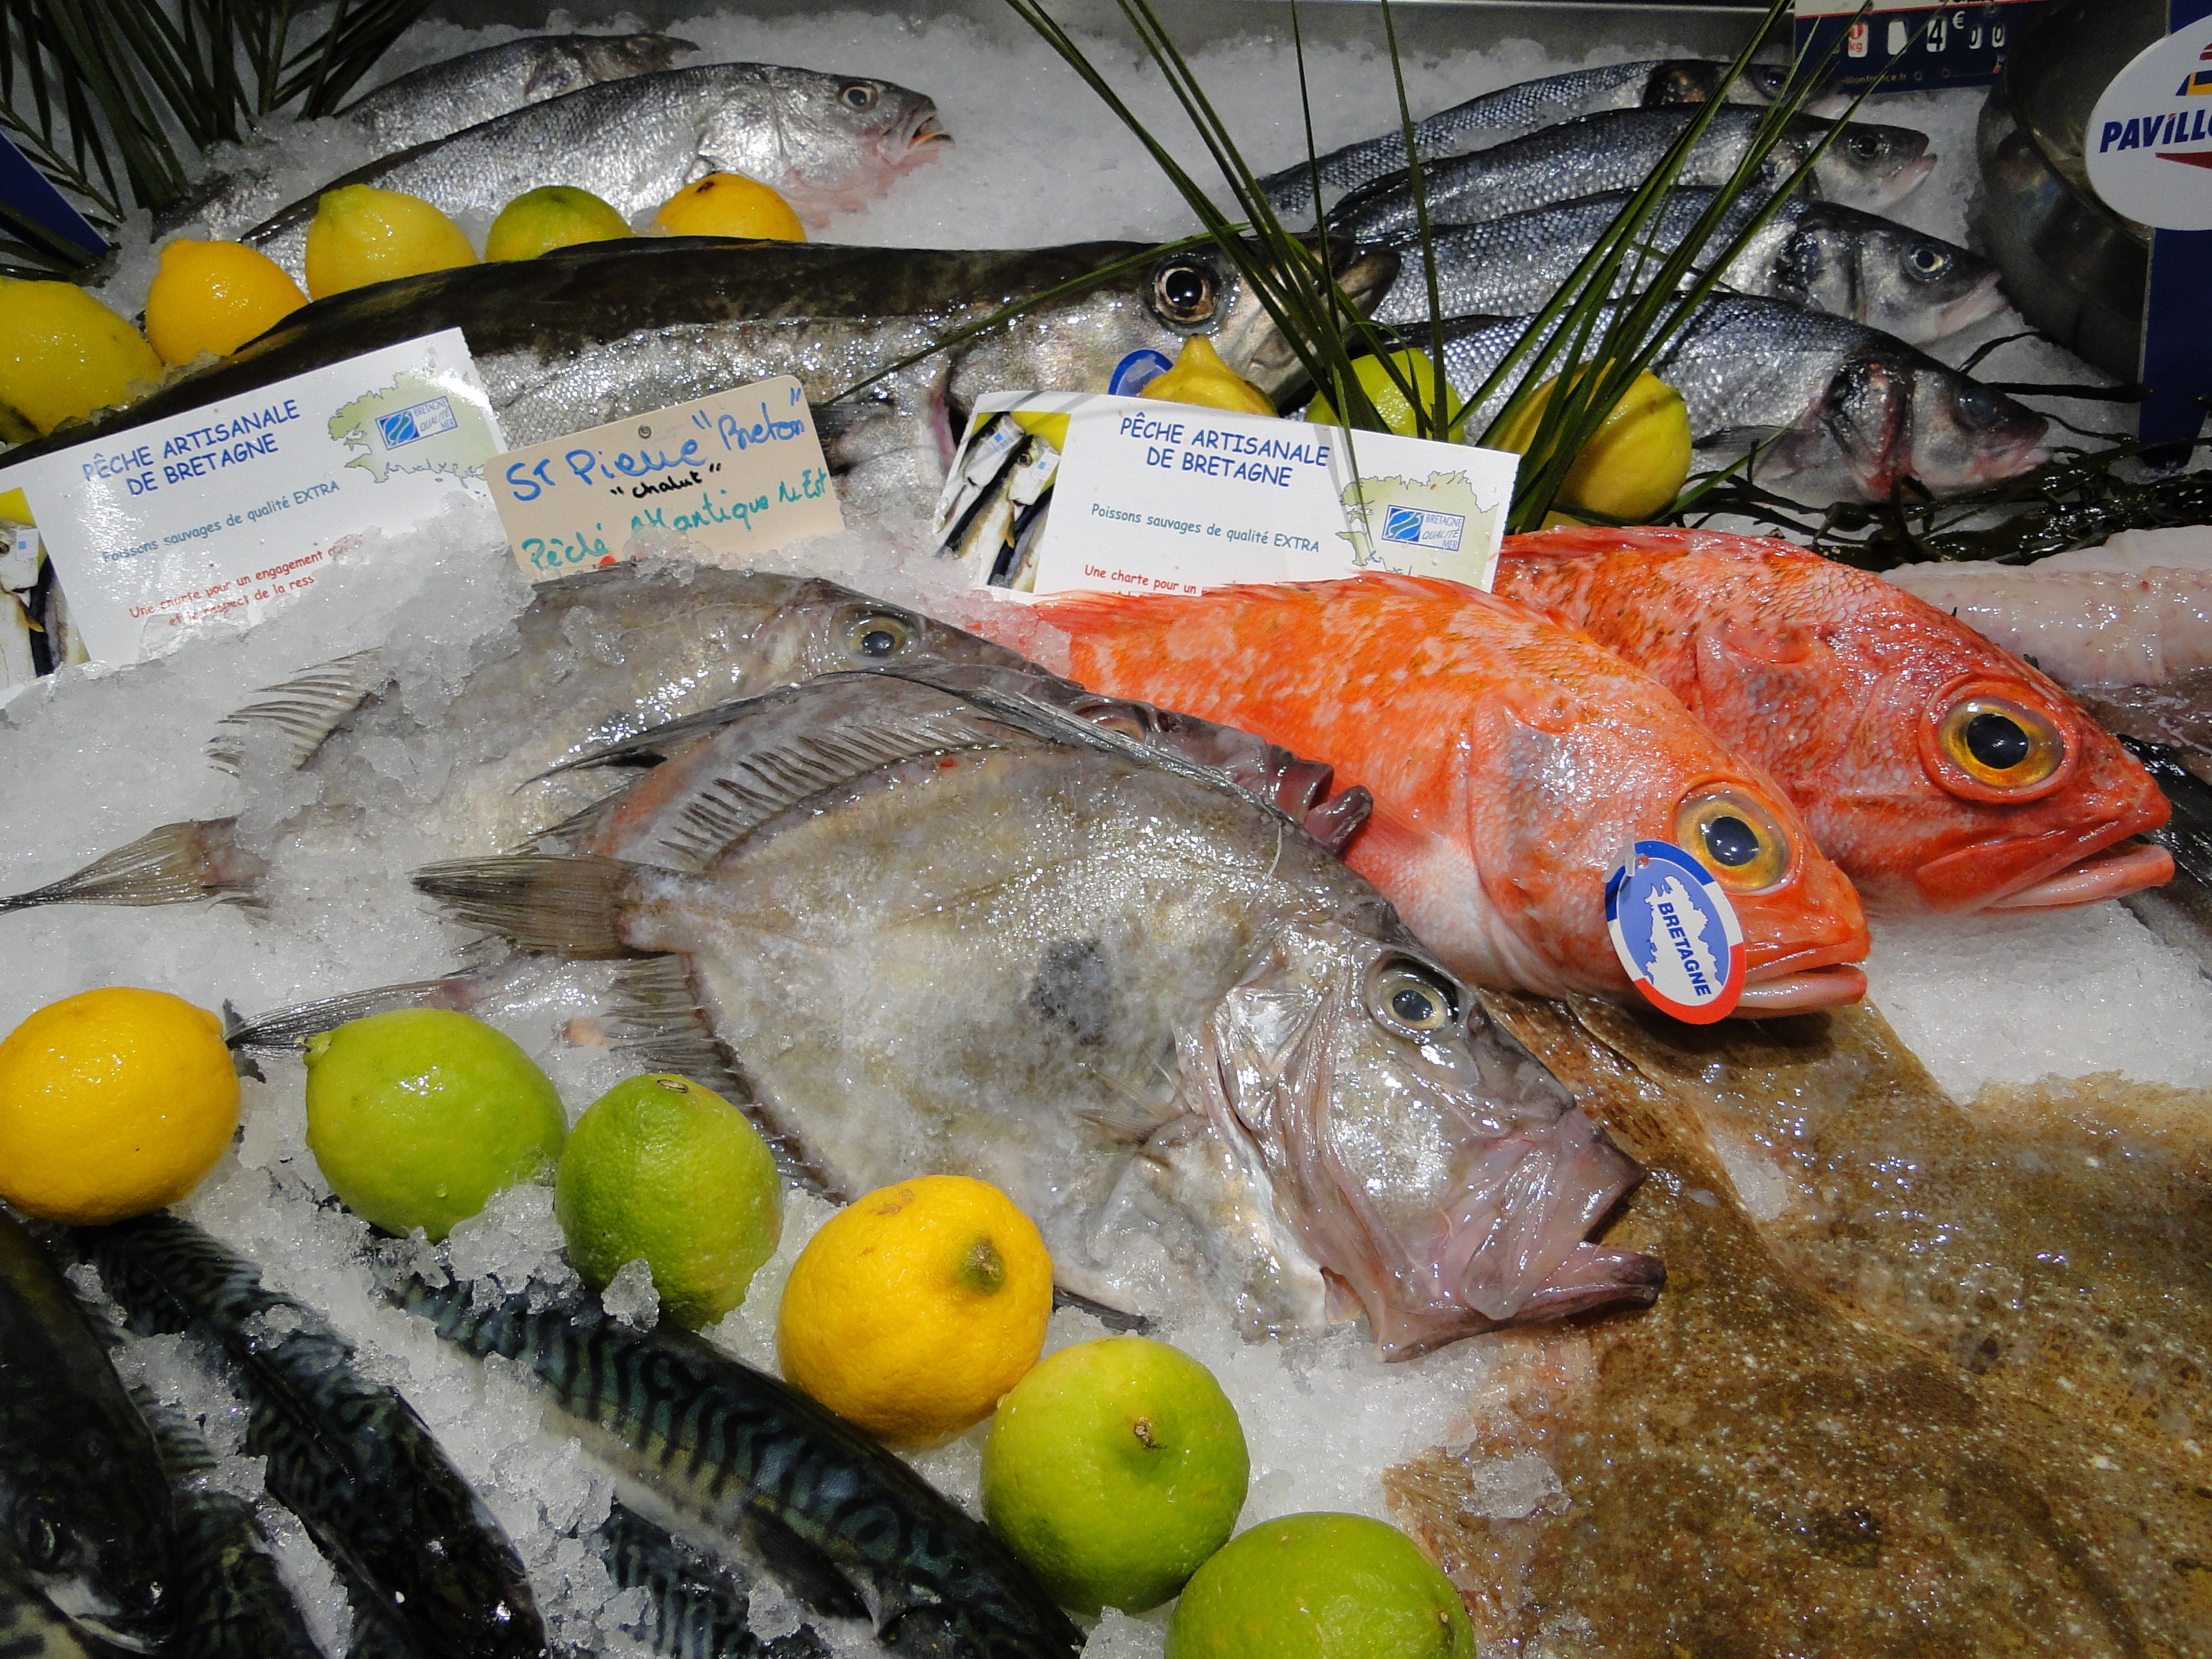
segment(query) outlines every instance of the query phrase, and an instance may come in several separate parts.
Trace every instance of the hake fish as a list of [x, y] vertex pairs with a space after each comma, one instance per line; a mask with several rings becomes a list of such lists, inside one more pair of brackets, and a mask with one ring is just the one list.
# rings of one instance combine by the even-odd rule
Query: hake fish
[[[1726, 288], [1866, 324], [1914, 345], [1935, 341], [2003, 309], [1996, 268], [1972, 251], [1856, 209], [1796, 197], [1784, 201], [1721, 275]], [[1632, 191], [1613, 191], [1559, 205], [1433, 231], [1442, 317], [1534, 313], [1552, 300], [1630, 200]], [[1645, 285], [1656, 258], [1674, 251], [1719, 195], [1708, 187], [1674, 190], [1638, 240], [1644, 256], [1625, 262], [1613, 290], [1615, 297]], [[1426, 323], [1430, 315], [1425, 264], [1418, 238], [1407, 233], [1394, 239], [1405, 268], [1373, 316], [1378, 323]], [[1755, 191], [1735, 201], [1705, 246], [1715, 257], [1750, 225], [1769, 198]]]
[[[0, 1210], [0, 1652], [14, 1652], [5, 1641], [9, 1578], [77, 1628], [127, 1647], [143, 1649], [165, 1632], [176, 1597], [170, 1554], [171, 1504], [155, 1440], [68, 1287], [26, 1231]], [[15, 1615], [34, 1632], [41, 1620], [36, 1605], [26, 1601]]]
[[453, 862], [416, 878], [455, 920], [562, 958], [679, 957], [630, 969], [621, 1018], [689, 1058], [706, 1041], [727, 1056], [766, 1126], [801, 1151], [825, 1188], [848, 1196], [932, 1170], [992, 1180], [1040, 1224], [1062, 1287], [1126, 1312], [1158, 1312], [1205, 1296], [1261, 1330], [1323, 1327], [1348, 1288], [1386, 1356], [1405, 1357], [1475, 1332], [1654, 1297], [1661, 1269], [1585, 1238], [1637, 1174], [1489, 1019], [1375, 890], [1290, 821], [1206, 769], [1148, 750], [1000, 684], [921, 671], [823, 678], [732, 708], [719, 735], [666, 761], [595, 825], [594, 854]]
[[551, 179], [590, 190], [631, 220], [650, 212], [685, 185], [713, 171], [733, 171], [771, 185], [811, 223], [866, 203], [950, 142], [928, 98], [887, 82], [766, 64], [720, 64], [654, 72], [583, 88], [380, 159], [333, 180], [238, 235], [302, 277], [307, 231], [325, 191], [364, 183], [422, 197], [456, 219], [488, 220], [514, 198]]
[[[1638, 188], [1697, 115], [1686, 108], [1621, 110], [1580, 118], [1480, 151], [1425, 167], [1421, 177], [1431, 224], [1470, 223], [1607, 191]], [[1851, 122], [1813, 167], [1808, 189], [1821, 198], [1875, 210], [1888, 205], [1914, 189], [1934, 167], [1925, 134], [1906, 128]], [[1410, 176], [1389, 175], [1349, 194], [1329, 213], [1330, 226], [1341, 234], [1368, 240], [1419, 229]], [[1764, 115], [1760, 110], [1732, 106], [1721, 109], [1686, 157], [1676, 184], [1714, 187], [1727, 183], [1745, 156]], [[1762, 167], [1759, 180], [1771, 190], [1806, 158], [1836, 123], [1797, 116]]]
[[[1602, 111], [1703, 103], [1721, 95], [1726, 102], [1771, 104], [1787, 84], [1790, 70], [1784, 66], [1753, 65], [1723, 87], [1729, 64], [1713, 60], [1672, 59], [1628, 62], [1534, 79], [1476, 96], [1426, 118], [1413, 126], [1414, 153], [1426, 165], [1531, 130]], [[1311, 213], [1313, 173], [1316, 164], [1323, 188], [1333, 197], [1407, 168], [1407, 154], [1403, 132], [1395, 130], [1269, 174], [1258, 182], [1273, 204], [1285, 216]], [[1814, 106], [1811, 113], [1827, 113], [1838, 102], [1831, 98]]]
[[[1705, 301], [1652, 363], [1652, 372], [1683, 395], [1694, 442], [1706, 461], [1756, 447], [1753, 478], [1807, 501], [1887, 501], [1909, 478], [1941, 496], [2021, 475], [2043, 462], [2049, 422], [2011, 398], [1875, 329], [1774, 300], [1731, 295]], [[1445, 325], [1445, 377], [1462, 396], [1472, 398], [1531, 325], [1527, 318], [1464, 318]], [[1500, 391], [1468, 419], [1469, 433], [1479, 434], [1508, 394]], [[1599, 307], [1597, 330], [1610, 326], [1612, 308]]]

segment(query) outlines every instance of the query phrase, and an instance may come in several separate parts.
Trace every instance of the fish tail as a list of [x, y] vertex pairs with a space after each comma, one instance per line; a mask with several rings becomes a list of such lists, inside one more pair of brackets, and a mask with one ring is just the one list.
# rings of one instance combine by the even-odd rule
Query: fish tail
[[204, 821], [185, 821], [161, 825], [67, 876], [34, 890], [0, 897], [0, 913], [60, 903], [156, 906], [210, 900], [255, 903], [258, 883], [267, 872], [264, 862], [235, 846], [234, 817]]
[[603, 959], [641, 954], [620, 938], [619, 921], [640, 866], [602, 857], [520, 855], [448, 862], [427, 867], [412, 878], [416, 889], [437, 900], [454, 920], [504, 936], [522, 950], [575, 959]]
[[302, 1047], [310, 1037], [374, 1013], [409, 1008], [438, 1008], [468, 1012], [479, 981], [470, 975], [458, 975], [369, 988], [276, 1009], [234, 1024], [225, 1037], [232, 1050]]

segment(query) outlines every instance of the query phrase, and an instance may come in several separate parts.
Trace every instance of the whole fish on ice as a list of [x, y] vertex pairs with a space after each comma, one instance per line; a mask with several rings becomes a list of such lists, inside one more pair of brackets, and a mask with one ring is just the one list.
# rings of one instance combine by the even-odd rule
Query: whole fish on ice
[[1500, 594], [1564, 617], [1654, 675], [1741, 753], [1766, 767], [1789, 793], [1820, 845], [1872, 901], [1943, 912], [2058, 907], [2122, 895], [2167, 879], [2173, 862], [2165, 850], [2130, 839], [2166, 821], [2167, 804], [2142, 766], [2087, 718], [2051, 679], [1950, 616], [1885, 580], [1784, 543], [1688, 529], [1557, 530], [1509, 539], [1496, 581]]
[[[1966, 249], [1856, 209], [1800, 198], [1786, 199], [1721, 275], [1723, 285], [1738, 293], [1773, 299], [1869, 325], [1913, 344], [1925, 344], [1997, 313], [2004, 305], [1994, 265]], [[1433, 228], [1442, 317], [1534, 313], [1551, 301], [1631, 199], [1632, 191], [1615, 191], [1474, 224]], [[1719, 194], [1708, 187], [1672, 191], [1638, 240], [1649, 252], [1643, 264], [1632, 258], [1619, 272], [1615, 297], [1643, 284], [1638, 273], [1679, 245]], [[1393, 238], [1406, 266], [1374, 316], [1379, 323], [1425, 323], [1431, 316], [1424, 258], [1417, 236], [1407, 232]], [[1716, 257], [1768, 204], [1755, 191], [1735, 202], [1705, 245]]]
[[621, 1018], [688, 1057], [709, 1040], [744, 1081], [757, 1114], [834, 1194], [852, 1194], [934, 1170], [991, 1180], [1039, 1224], [1061, 1286], [1115, 1309], [1153, 1312], [1206, 1291], [1257, 1328], [1315, 1328], [1360, 1306], [1385, 1354], [1406, 1355], [1494, 1327], [1653, 1297], [1660, 1269], [1585, 1240], [1637, 1175], [1403, 925], [1382, 897], [1287, 817], [1202, 769], [961, 670], [826, 677], [726, 709], [718, 734], [671, 757], [585, 826], [587, 855], [470, 860], [431, 867], [416, 878], [458, 921], [562, 958], [676, 957], [633, 969]]
[[1775, 1013], [1829, 1006], [1863, 995], [1869, 936], [1857, 898], [1777, 782], [1698, 721], [1657, 681], [1574, 629], [1493, 596], [1449, 581], [1377, 574], [1291, 586], [1221, 588], [1196, 597], [1064, 594], [1002, 608], [982, 625], [1012, 642], [1032, 637], [1041, 656], [1063, 634], [1070, 673], [1117, 695], [1154, 697], [1320, 755], [1374, 795], [1370, 823], [1346, 853], [1455, 973], [1488, 987], [1633, 997], [1607, 931], [1603, 889], [1623, 850], [1637, 839], [1674, 840], [1700, 856], [1729, 892], [1748, 947], [1743, 1012]]
[[[1422, 169], [1422, 182], [1431, 224], [1470, 223], [1611, 191], [1638, 188], [1698, 114], [1686, 108], [1620, 110], [1588, 116]], [[1925, 135], [1911, 129], [1852, 122], [1813, 166], [1808, 190], [1824, 199], [1873, 210], [1887, 206], [1914, 189], [1933, 167]], [[1368, 240], [1419, 228], [1409, 175], [1389, 175], [1354, 191], [1331, 210], [1328, 223], [1338, 233]], [[1749, 149], [1765, 112], [1753, 108], [1723, 107], [1686, 157], [1676, 184], [1712, 186], [1727, 183]], [[1758, 179], [1771, 190], [1807, 158], [1835, 124], [1813, 117], [1796, 117], [1762, 166]]]
[[453, 218], [487, 221], [514, 198], [551, 179], [599, 195], [627, 219], [647, 215], [694, 179], [717, 170], [738, 173], [774, 187], [804, 219], [817, 223], [880, 196], [901, 174], [934, 157], [948, 139], [930, 99], [887, 82], [766, 64], [716, 64], [641, 75], [583, 88], [380, 159], [336, 179], [238, 234], [298, 276], [303, 274], [307, 230], [324, 191], [362, 183], [422, 197]]
[[[1806, 501], [1887, 501], [1910, 479], [1940, 496], [2021, 475], [2043, 462], [2048, 422], [2007, 396], [1872, 328], [1772, 300], [1725, 295], [1704, 301], [1655, 360], [1651, 370], [1683, 396], [1701, 462], [1718, 465], [1723, 457], [1757, 447], [1750, 477]], [[1472, 398], [1529, 330], [1531, 319], [1474, 319], [1445, 324], [1445, 377], [1463, 397]], [[1467, 425], [1477, 435], [1510, 395], [1510, 385], [1481, 404]], [[1611, 307], [1599, 307], [1599, 331], [1611, 325]]]

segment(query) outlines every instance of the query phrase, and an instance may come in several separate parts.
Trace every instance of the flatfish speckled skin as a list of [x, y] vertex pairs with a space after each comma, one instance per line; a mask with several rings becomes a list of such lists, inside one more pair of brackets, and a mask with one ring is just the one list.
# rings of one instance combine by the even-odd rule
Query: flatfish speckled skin
[[[1583, 1377], [1461, 1454], [1431, 1452], [1388, 1476], [1398, 1516], [1441, 1555], [1488, 1638], [1569, 1659], [1687, 1652], [1700, 1655], [2202, 1656], [2212, 1647], [2212, 1496], [2203, 1474], [2207, 1223], [2202, 1149], [2100, 1174], [2082, 1153], [2127, 1154], [2138, 1135], [1980, 1123], [1949, 1103], [1872, 1009], [1685, 1033], [1597, 1004], [1499, 1003], [1498, 1012], [1653, 1169], [1613, 1237], [1668, 1252], [1669, 1293], [1648, 1316], [1594, 1331]], [[1533, 1449], [1556, 1470], [1561, 1495], [1533, 1516], [1484, 1519], [1477, 1492], [1487, 1459]]]
[[763, 1528], [831, 1568], [860, 1591], [885, 1644], [897, 1652], [962, 1659], [1073, 1659], [1083, 1635], [990, 1532], [869, 1437], [814, 1401], [684, 1332], [634, 1329], [584, 1303], [532, 1308], [526, 1295], [483, 1301], [467, 1282], [438, 1289], [412, 1279], [399, 1285], [395, 1299], [434, 1322], [441, 1336], [479, 1357], [497, 1353], [531, 1370], [592, 1448], [644, 1483], [674, 1511], [736, 1539]]
[[426, 1650], [479, 1659], [538, 1659], [546, 1639], [520, 1561], [495, 1520], [439, 1448], [418, 1415], [396, 1392], [370, 1382], [355, 1368], [351, 1347], [310, 1309], [263, 1285], [259, 1269], [186, 1222], [163, 1212], [81, 1235], [88, 1253], [137, 1330], [189, 1333], [217, 1345], [240, 1369], [252, 1405], [245, 1451], [266, 1457], [269, 1491], [301, 1519], [323, 1550], [373, 1589]]
[[[155, 1441], [68, 1287], [28, 1233], [0, 1209], [0, 1579], [12, 1579], [55, 1613], [137, 1644], [163, 1632], [174, 1600], [169, 1558], [170, 1502]], [[17, 1615], [33, 1632], [40, 1618], [34, 1607]]]

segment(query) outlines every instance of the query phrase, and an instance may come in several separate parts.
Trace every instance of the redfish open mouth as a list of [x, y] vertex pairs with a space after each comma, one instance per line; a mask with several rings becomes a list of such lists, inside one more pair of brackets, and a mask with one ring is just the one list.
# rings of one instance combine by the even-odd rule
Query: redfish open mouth
[[2131, 840], [2098, 850], [2057, 872], [1991, 902], [1985, 908], [1991, 910], [2056, 909], [2112, 899], [2166, 883], [2175, 874], [2174, 859], [2166, 848], [2148, 842]]
[[1735, 1018], [1774, 1018], [1850, 1005], [1863, 999], [1869, 986], [1864, 970], [1852, 963], [1832, 963], [1746, 982], [1735, 1011]]

